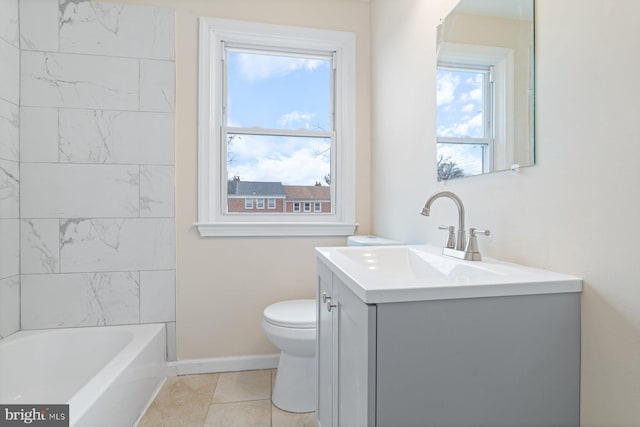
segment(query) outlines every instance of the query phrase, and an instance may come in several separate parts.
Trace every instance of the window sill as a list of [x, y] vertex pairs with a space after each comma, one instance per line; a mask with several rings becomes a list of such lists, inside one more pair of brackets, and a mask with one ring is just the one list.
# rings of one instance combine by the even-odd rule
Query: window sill
[[223, 223], [198, 223], [194, 224], [202, 237], [275, 237], [312, 236], [347, 236], [355, 234], [358, 223], [326, 223], [292, 222], [225, 222]]

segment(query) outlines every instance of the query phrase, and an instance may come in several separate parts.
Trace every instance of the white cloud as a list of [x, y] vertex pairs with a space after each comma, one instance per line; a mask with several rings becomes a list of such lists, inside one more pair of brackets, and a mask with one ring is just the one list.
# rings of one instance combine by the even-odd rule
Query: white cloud
[[469, 113], [474, 111], [475, 105], [471, 103], [468, 104], [462, 107], [461, 111], [464, 113]]
[[250, 82], [255, 82], [276, 77], [282, 77], [301, 69], [312, 71], [319, 67], [325, 60], [267, 55], [236, 53], [240, 73], [244, 79]]
[[330, 144], [327, 140], [318, 138], [296, 138], [251, 136], [243, 135], [241, 139], [236, 139], [230, 149], [235, 161], [228, 167], [228, 177], [239, 176], [245, 181], [280, 181], [284, 184], [295, 185], [312, 185], [317, 181], [324, 182], [324, 176], [330, 172]]
[[460, 82], [458, 77], [456, 77], [450, 72], [442, 72], [442, 71], [438, 73], [437, 86], [437, 105], [439, 106], [451, 103], [455, 100], [455, 92], [457, 87]]
[[[310, 113], [294, 111], [287, 114], [282, 115], [278, 121], [279, 125], [286, 128], [290, 128], [289, 124], [290, 125], [298, 125], [297, 128], [300, 129], [311, 129], [311, 120], [317, 115], [314, 113]], [[291, 126], [292, 129], [295, 126]]]
[[438, 126], [438, 135], [445, 137], [482, 137], [483, 114], [481, 112], [473, 116], [464, 115], [461, 120], [448, 127], [446, 126]]

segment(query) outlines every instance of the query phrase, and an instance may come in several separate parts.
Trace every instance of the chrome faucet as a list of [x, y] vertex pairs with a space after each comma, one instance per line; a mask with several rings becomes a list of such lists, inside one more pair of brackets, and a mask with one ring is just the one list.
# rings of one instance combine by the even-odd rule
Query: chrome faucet
[[465, 226], [465, 210], [461, 199], [455, 194], [449, 191], [442, 191], [434, 194], [428, 198], [422, 211], [421, 214], [425, 216], [429, 216], [432, 203], [437, 199], [444, 197], [451, 199], [456, 205], [458, 209], [458, 231], [455, 249], [457, 250], [464, 251], [466, 243]]
[[452, 226], [439, 226], [439, 229], [448, 230], [449, 236], [447, 244], [443, 251], [443, 255], [451, 256], [457, 258], [472, 261], [480, 261], [482, 258], [477, 245], [477, 235], [481, 234], [487, 236], [491, 235], [489, 230], [480, 230], [473, 228], [470, 229], [470, 234], [469, 241], [466, 243], [465, 224], [465, 211], [464, 206], [460, 198], [455, 194], [449, 191], [442, 191], [434, 194], [428, 198], [421, 212], [422, 215], [429, 217], [432, 203], [436, 200], [443, 197], [449, 198], [455, 203], [458, 210], [458, 228], [457, 239], [454, 239], [455, 228]]

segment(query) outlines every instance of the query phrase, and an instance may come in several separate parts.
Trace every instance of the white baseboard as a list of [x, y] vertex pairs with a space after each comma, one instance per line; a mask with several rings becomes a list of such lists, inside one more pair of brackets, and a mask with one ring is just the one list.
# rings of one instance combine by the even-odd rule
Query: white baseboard
[[167, 363], [167, 375], [170, 376], [224, 372], [267, 369], [277, 368], [280, 354], [273, 354], [271, 355], [241, 356], [231, 357], [192, 359], [173, 361]]

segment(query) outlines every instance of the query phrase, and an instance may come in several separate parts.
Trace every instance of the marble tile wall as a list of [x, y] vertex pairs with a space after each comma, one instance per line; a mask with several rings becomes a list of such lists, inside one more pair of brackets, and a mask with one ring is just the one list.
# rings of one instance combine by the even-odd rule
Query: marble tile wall
[[20, 5], [20, 127], [20, 170], [6, 169], [20, 178], [20, 232], [21, 304], [22, 329], [167, 322], [168, 355], [175, 360], [175, 293], [174, 122], [175, 88], [174, 13], [172, 9], [77, 0], [21, 0]]
[[0, 5], [0, 339], [8, 336], [20, 329], [20, 239], [19, 228], [20, 220], [19, 203], [20, 187], [19, 128], [20, 124], [19, 105], [19, 19], [19, 11], [18, 0], [1, 0]]

